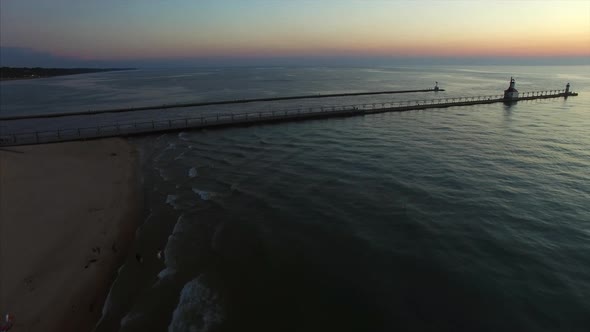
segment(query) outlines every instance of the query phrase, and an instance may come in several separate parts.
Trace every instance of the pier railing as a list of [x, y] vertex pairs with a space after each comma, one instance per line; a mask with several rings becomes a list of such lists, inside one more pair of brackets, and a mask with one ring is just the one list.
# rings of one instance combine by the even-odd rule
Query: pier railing
[[73, 112], [33, 114], [8, 116], [0, 116], [0, 120], [18, 120], [36, 118], [47, 118], [62, 117], [78, 115], [91, 115], [113, 113], [124, 113], [154, 110], [175, 109], [191, 107], [198, 107], [224, 105], [282, 101], [291, 100], [316, 99], [325, 98], [362, 96], [411, 93], [445, 91], [444, 89], [421, 89], [419, 90], [397, 90], [341, 93], [305, 95], [274, 97], [268, 97], [248, 99], [223, 100], [219, 101], [205, 101], [155, 105], [149, 106], [128, 107], [120, 108], [81, 111]]
[[[198, 116], [182, 117], [144, 121], [132, 121], [91, 126], [38, 131], [17, 132], [0, 135], [0, 146], [9, 146], [92, 139], [105, 137], [128, 136], [170, 131], [238, 125], [244, 125], [255, 123], [301, 120], [315, 118], [340, 117], [388, 112], [398, 112], [423, 109], [495, 103], [505, 101], [502, 95], [454, 97], [379, 103], [369, 103], [338, 106], [320, 106], [316, 107], [241, 113], [226, 113], [210, 114]], [[545, 91], [523, 92], [517, 100], [526, 100], [561, 97], [571, 95], [577, 95], [572, 93], [566, 94], [564, 90], [549, 90]], [[11, 120], [15, 121], [27, 121], [25, 120]]]

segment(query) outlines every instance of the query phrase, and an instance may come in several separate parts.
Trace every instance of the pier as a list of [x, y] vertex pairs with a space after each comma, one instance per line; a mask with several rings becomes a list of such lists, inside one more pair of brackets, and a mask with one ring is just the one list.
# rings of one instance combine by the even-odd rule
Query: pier
[[70, 116], [79, 115], [91, 115], [113, 113], [134, 112], [152, 110], [159, 110], [177, 108], [197, 107], [236, 104], [241, 104], [259, 102], [268, 102], [290, 100], [328, 98], [338, 97], [361, 96], [391, 94], [417, 93], [422, 92], [433, 92], [446, 91], [443, 89], [439, 89], [437, 84], [434, 89], [408, 90], [392, 90], [384, 91], [362, 92], [343, 93], [333, 94], [325, 94], [290, 96], [232, 100], [201, 102], [195, 102], [174, 104], [170, 104], [147, 106], [98, 110], [92, 110], [86, 111], [27, 115], [17, 116], [0, 116], [0, 120], [14, 120], [40, 118], [49, 118]]
[[[47, 131], [0, 133], [0, 146], [11, 146], [94, 139], [110, 137], [125, 137], [186, 130], [240, 126], [244, 126], [265, 123], [308, 120], [325, 118], [358, 116], [388, 112], [399, 112], [428, 109], [498, 103], [511, 103], [519, 101], [554, 98], [566, 98], [570, 96], [575, 96], [579, 94], [569, 91], [569, 86], [564, 90], [537, 91], [521, 93], [516, 97], [507, 99], [505, 95], [499, 95], [441, 98], [384, 103], [355, 104], [343, 106], [320, 107], [293, 109], [281, 111], [266, 111], [243, 113], [221, 113], [213, 115], [199, 116], [149, 121], [138, 121], [86, 127], [68, 128]], [[3, 117], [2, 121], [19, 120], [29, 117]]]

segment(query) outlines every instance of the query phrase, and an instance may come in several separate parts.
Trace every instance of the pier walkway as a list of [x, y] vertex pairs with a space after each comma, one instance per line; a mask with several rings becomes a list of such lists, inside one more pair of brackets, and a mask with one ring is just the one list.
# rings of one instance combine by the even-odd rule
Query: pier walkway
[[268, 102], [289, 100], [308, 99], [330, 98], [337, 97], [362, 96], [374, 95], [393, 94], [415, 93], [422, 92], [441, 92], [445, 89], [423, 89], [421, 90], [394, 90], [384, 91], [362, 92], [347, 93], [327, 94], [305, 95], [295, 96], [275, 97], [231, 100], [202, 102], [195, 102], [174, 104], [170, 104], [147, 106], [109, 109], [58, 113], [38, 114], [15, 116], [0, 116], [0, 120], [14, 120], [38, 118], [50, 118], [80, 115], [91, 115], [113, 113], [134, 112], [141, 111], [170, 109], [177, 108], [198, 107], [219, 105], [240, 104], [259, 102]]
[[[360, 104], [341, 106], [318, 107], [303, 109], [294, 109], [282, 111], [265, 111], [235, 114], [228, 113], [161, 120], [128, 122], [88, 127], [68, 128], [47, 131], [0, 133], [0, 146], [10, 146], [93, 139], [108, 137], [121, 137], [195, 129], [249, 125], [263, 123], [294, 121], [335, 117], [343, 117], [390, 112], [398, 112], [438, 108], [507, 102], [502, 95], [493, 95], [491, 96], [480, 96], [445, 98], [369, 104]], [[552, 90], [521, 93], [521, 97], [509, 101], [509, 102], [575, 96], [579, 94], [562, 90]], [[9, 123], [6, 117], [1, 119]]]

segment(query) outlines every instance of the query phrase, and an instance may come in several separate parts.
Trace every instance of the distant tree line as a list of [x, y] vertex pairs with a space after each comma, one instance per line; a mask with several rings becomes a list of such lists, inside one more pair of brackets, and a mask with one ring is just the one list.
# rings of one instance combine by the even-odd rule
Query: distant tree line
[[0, 67], [0, 79], [4, 80], [11, 79], [22, 79], [37, 78], [70, 75], [89, 73], [105, 72], [110, 71], [132, 70], [136, 68], [62, 68], [47, 68], [35, 67], [31, 68], [27, 67]]

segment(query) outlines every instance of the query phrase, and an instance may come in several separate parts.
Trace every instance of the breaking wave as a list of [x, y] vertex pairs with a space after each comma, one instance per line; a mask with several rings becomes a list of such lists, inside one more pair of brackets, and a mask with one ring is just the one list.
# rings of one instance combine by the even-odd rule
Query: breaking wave
[[197, 277], [186, 284], [181, 292], [178, 305], [174, 311], [172, 320], [168, 328], [168, 332], [205, 332], [210, 331], [221, 323], [223, 319], [223, 312], [217, 293], [206, 286], [203, 282], [201, 277]]

